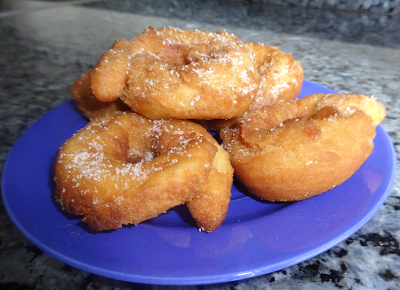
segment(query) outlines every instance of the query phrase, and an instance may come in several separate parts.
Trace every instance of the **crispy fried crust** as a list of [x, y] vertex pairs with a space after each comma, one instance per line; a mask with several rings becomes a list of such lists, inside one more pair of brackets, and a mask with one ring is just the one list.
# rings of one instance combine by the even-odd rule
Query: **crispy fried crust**
[[218, 149], [208, 138], [191, 130], [191, 124], [185, 126], [187, 122], [171, 121], [151, 121], [133, 113], [121, 113], [94, 120], [65, 143], [60, 149], [55, 166], [56, 198], [68, 212], [84, 216], [83, 221], [95, 230], [102, 230], [119, 228], [124, 224], [137, 224], [143, 221], [157, 216], [172, 207], [189, 201], [206, 181], [212, 169], [213, 161]]
[[249, 110], [254, 110], [266, 105], [271, 105], [276, 103], [281, 100], [294, 100], [300, 93], [303, 81], [303, 69], [300, 62], [294, 59], [292, 55], [284, 53], [274, 46], [266, 46], [262, 44], [256, 44], [247, 42], [246, 44], [256, 56], [257, 60], [257, 66], [261, 80], [254, 102], [250, 106]]
[[242, 115], [249, 107], [253, 100], [254, 94], [258, 87], [260, 79], [254, 55], [245, 44], [223, 30], [216, 33], [194, 30], [184, 30], [168, 27], [157, 29], [149, 27], [141, 34], [129, 41], [122, 39], [115, 42], [111, 50], [102, 55], [101, 59], [91, 71], [90, 80], [92, 90], [96, 98], [104, 102], [109, 102], [120, 98], [134, 111], [146, 117], [153, 119], [171, 118], [180, 119], [204, 119], [231, 118]]
[[216, 146], [218, 150], [214, 158], [212, 168], [209, 176], [200, 189], [186, 204], [192, 216], [196, 221], [200, 230], [207, 232], [213, 231], [219, 227], [225, 218], [229, 206], [233, 181], [233, 168], [231, 164], [229, 155], [215, 139], [202, 127], [196, 124], [192, 123], [196, 131], [203, 131], [202, 135], [209, 137], [206, 139]]
[[[255, 93], [254, 102], [250, 105], [249, 110], [254, 110], [262, 107], [266, 105], [271, 105], [283, 100], [294, 100], [300, 93], [303, 81], [303, 69], [300, 62], [294, 59], [292, 55], [281, 52], [277, 47], [271, 46], [265, 46], [262, 44], [257, 44], [246, 42], [246, 44], [255, 55], [257, 60], [257, 68], [260, 78], [259, 86]], [[225, 128], [233, 128], [240, 117], [229, 119], [201, 120], [195, 121], [207, 129], [217, 132]]]
[[386, 112], [382, 104], [374, 99], [361, 95], [337, 95], [317, 94], [295, 101], [284, 101], [252, 111], [242, 118], [234, 129], [227, 129], [220, 132], [224, 147], [230, 154], [236, 177], [246, 186], [251, 193], [263, 199], [271, 201], [296, 201], [311, 197], [331, 189], [341, 184], [346, 180], [362, 165], [372, 152], [376, 126], [385, 118]]
[[102, 102], [97, 99], [93, 94], [90, 87], [90, 70], [80, 76], [76, 81], [71, 88], [70, 92], [73, 98], [77, 103], [78, 107], [89, 120], [101, 117], [110, 114], [118, 112], [127, 111], [131, 109], [119, 99], [111, 102]]

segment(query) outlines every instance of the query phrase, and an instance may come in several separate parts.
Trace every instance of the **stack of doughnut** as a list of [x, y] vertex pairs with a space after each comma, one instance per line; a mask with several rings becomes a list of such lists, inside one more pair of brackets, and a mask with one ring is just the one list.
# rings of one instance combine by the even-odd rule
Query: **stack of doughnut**
[[[270, 201], [296, 201], [324, 192], [342, 183], [356, 171], [372, 152], [375, 128], [385, 117], [385, 108], [375, 99], [360, 95], [315, 95], [297, 100], [303, 81], [302, 65], [290, 55], [282, 52], [276, 47], [242, 42], [237, 37], [222, 30], [216, 33], [167, 27], [156, 29], [149, 27], [131, 41], [118, 39], [93, 68], [82, 75], [72, 86], [71, 93], [78, 107], [89, 120], [87, 125], [63, 144], [59, 151], [55, 166], [56, 198], [67, 212], [83, 217], [82, 221], [96, 231], [116, 229], [129, 224], [135, 225], [158, 216], [179, 205], [185, 204], [201, 232], [212, 232], [222, 224], [228, 211], [234, 174], [252, 194]], [[218, 131], [222, 142], [222, 147], [208, 131]], [[351, 143], [352, 150], [343, 149]]]

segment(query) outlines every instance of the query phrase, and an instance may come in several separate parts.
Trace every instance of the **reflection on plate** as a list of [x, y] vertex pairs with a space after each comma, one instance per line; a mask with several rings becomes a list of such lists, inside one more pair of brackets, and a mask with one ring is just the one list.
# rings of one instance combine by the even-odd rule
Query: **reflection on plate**
[[[247, 196], [245, 190], [236, 182], [233, 188], [231, 204], [226, 218], [221, 227], [213, 233], [199, 232], [185, 206], [174, 208], [165, 214], [136, 226], [129, 226], [113, 231], [95, 233], [77, 218], [64, 212], [54, 198], [53, 166], [59, 147], [86, 122], [72, 100], [57, 107], [41, 118], [21, 136], [9, 156], [3, 171], [2, 188], [4, 204], [11, 218], [19, 230], [34, 244], [47, 253], [68, 264], [86, 271], [111, 278], [147, 284], [186, 285], [216, 283], [237, 280], [268, 273], [296, 264], [322, 253], [347, 238], [359, 229], [377, 212], [389, 193], [394, 180], [395, 160], [393, 145], [388, 135], [381, 125], [377, 127], [374, 152], [361, 168], [345, 183], [321, 195], [295, 203], [271, 203]], [[300, 97], [315, 93], [334, 93], [334, 91], [305, 80]]]

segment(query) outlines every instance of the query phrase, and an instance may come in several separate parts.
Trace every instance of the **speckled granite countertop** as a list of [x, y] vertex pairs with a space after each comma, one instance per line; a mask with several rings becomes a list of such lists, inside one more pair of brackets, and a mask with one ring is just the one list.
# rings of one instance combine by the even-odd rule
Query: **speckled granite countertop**
[[[293, 54], [303, 65], [306, 79], [323, 85], [342, 93], [360, 93], [377, 97], [387, 107], [387, 116], [382, 125], [392, 138], [399, 160], [400, 140], [399, 132], [400, 126], [400, 49], [400, 16], [392, 15], [288, 7], [228, 1], [158, 1], [154, 0], [132, 1], [3, 1], [0, 13], [0, 165], [1, 170], [9, 152], [21, 134], [32, 124], [51, 109], [69, 99], [69, 88], [77, 77], [95, 64], [100, 55], [118, 38], [133, 38], [147, 26], [160, 27], [169, 25], [184, 28], [195, 28], [214, 31], [224, 28], [245, 41], [260, 42], [277, 46], [283, 51]], [[373, 218], [357, 232], [338, 245], [322, 254], [294, 266], [261, 276], [222, 284], [179, 287], [144, 285], [119, 281], [91, 274], [69, 266], [44, 253], [28, 241], [12, 223], [1, 201], [0, 210], [0, 289], [7, 289], [365, 289], [400, 289], [400, 175], [397, 171], [394, 185], [385, 203]]]

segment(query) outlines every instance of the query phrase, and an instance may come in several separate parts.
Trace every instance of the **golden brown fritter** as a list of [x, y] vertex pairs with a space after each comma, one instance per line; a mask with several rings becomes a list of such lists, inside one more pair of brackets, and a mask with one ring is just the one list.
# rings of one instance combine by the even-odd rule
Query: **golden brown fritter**
[[223, 146], [230, 154], [236, 177], [242, 182], [251, 193], [263, 199], [271, 201], [297, 201], [316, 195], [331, 189], [341, 184], [346, 180], [362, 165], [372, 152], [376, 126], [385, 118], [386, 111], [382, 104], [372, 98], [361, 95], [340, 95], [316, 94], [294, 101], [282, 101], [277, 104], [264, 107], [250, 112], [242, 118], [234, 129], [227, 129], [222, 131]]
[[256, 59], [248, 47], [235, 36], [222, 30], [216, 33], [196, 30], [182, 30], [177, 28], [167, 27], [156, 29], [150, 27], [131, 41], [123, 39], [116, 41], [111, 50], [103, 54], [100, 60], [92, 70], [90, 78], [91, 87], [94, 94], [101, 101], [109, 102], [121, 98], [133, 111], [151, 119], [173, 118], [178, 119], [204, 119], [231, 118], [242, 115], [249, 107], [258, 88], [260, 79], [256, 66]]
[[[211, 213], [206, 217], [194, 215], [202, 230], [211, 231], [218, 227], [224, 218], [229, 204], [232, 181], [232, 171], [228, 156], [211, 135], [200, 126], [189, 121], [173, 120], [161, 120], [153, 121], [131, 112], [125, 112], [106, 116], [89, 122], [87, 126], [80, 130], [61, 147], [55, 165], [56, 198], [67, 212], [84, 216], [82, 220], [95, 230], [115, 229], [127, 224], [136, 224], [155, 217], [178, 205], [183, 204], [194, 199], [199, 200], [207, 199], [209, 194], [215, 195], [215, 209], [206, 209]], [[218, 204], [223, 205], [219, 210], [219, 217], [213, 216], [213, 210], [217, 210]], [[194, 201], [192, 210], [195, 214], [200, 210]], [[214, 174], [217, 178], [219, 183], [215, 183]], [[218, 194], [224, 197], [219, 199]]]

